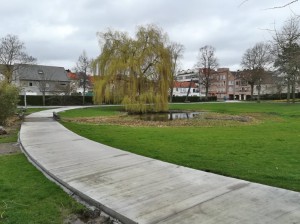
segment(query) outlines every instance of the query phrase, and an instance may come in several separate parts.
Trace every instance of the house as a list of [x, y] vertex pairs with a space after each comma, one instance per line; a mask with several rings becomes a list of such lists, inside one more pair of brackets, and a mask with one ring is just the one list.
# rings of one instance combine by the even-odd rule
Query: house
[[199, 88], [197, 83], [189, 81], [184, 81], [182, 82], [176, 81], [174, 82], [173, 91], [173, 96], [187, 96], [187, 94], [190, 88], [190, 91], [188, 96], [199, 96]]
[[214, 77], [211, 83], [211, 85], [209, 89], [209, 95], [212, 96], [217, 96], [218, 99], [239, 100], [245, 100], [249, 98], [251, 94], [250, 89], [250, 87], [247, 82], [243, 81], [241, 77], [241, 73], [239, 72], [232, 72], [227, 68], [219, 68], [215, 71], [213, 75]]
[[84, 82], [85, 84], [85, 94], [91, 93], [93, 90], [94, 77], [90, 75], [86, 75], [82, 73], [76, 73], [69, 71], [71, 70], [65, 70], [67, 71], [67, 75], [70, 81], [70, 84], [72, 91], [70, 92], [75, 93], [82, 94], [84, 91]]
[[[251, 87], [248, 82], [244, 79], [245, 71], [230, 71], [229, 68], [219, 68], [211, 72], [210, 83], [208, 90], [208, 96], [217, 96], [217, 98], [221, 100], [225, 99], [232, 100], [247, 100], [251, 98]], [[173, 95], [186, 95], [188, 89], [189, 83], [193, 82], [192, 86], [196, 85], [197, 89], [191, 90], [191, 94], [199, 96], [205, 96], [205, 88], [199, 80], [201, 76], [201, 73], [205, 73], [204, 69], [197, 68], [192, 70], [180, 71], [177, 76], [173, 91]], [[260, 83], [256, 83], [253, 88], [253, 95], [256, 96], [258, 95], [258, 89], [260, 89], [260, 95], [269, 94], [274, 94], [278, 93], [287, 92], [286, 87], [283, 83], [278, 81], [278, 76], [274, 76], [274, 74], [269, 72], [264, 75], [260, 81]], [[297, 91], [299, 92], [300, 90], [296, 89]]]
[[191, 87], [189, 96], [197, 96], [204, 97], [205, 95], [205, 93], [203, 93], [203, 88], [200, 83], [200, 86], [199, 83], [199, 69], [195, 68], [197, 69], [193, 69], [183, 70], [179, 71], [176, 77], [176, 81], [174, 83], [173, 92], [173, 96], [186, 96], [190, 85], [191, 83]]
[[198, 69], [189, 69], [187, 70], [183, 70], [179, 71], [176, 77], [176, 79], [178, 82], [191, 81], [191, 80], [195, 82], [198, 82], [199, 80], [199, 73]]
[[14, 71], [13, 75], [13, 79], [12, 83], [13, 83], [21, 88], [20, 94], [33, 95], [65, 95], [70, 93], [70, 81], [68, 77], [67, 78], [67, 73], [63, 67], [50, 66], [40, 65], [30, 65], [26, 64], [20, 65], [19, 63], [18, 69]]

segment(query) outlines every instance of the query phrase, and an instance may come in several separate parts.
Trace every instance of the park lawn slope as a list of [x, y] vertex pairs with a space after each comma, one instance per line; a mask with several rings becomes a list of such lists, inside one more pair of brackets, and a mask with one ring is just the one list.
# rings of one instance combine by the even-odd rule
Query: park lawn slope
[[261, 122], [250, 125], [232, 126], [225, 126], [219, 125], [208, 127], [134, 127], [106, 124], [87, 124], [71, 122], [62, 122], [66, 127], [81, 135], [98, 142], [138, 154], [168, 162], [184, 166], [264, 184], [288, 189], [296, 191], [300, 191], [300, 151], [299, 147], [300, 131], [300, 105], [272, 104], [255, 104], [251, 103], [225, 104], [216, 103], [214, 104], [191, 104], [171, 105], [171, 109], [194, 110], [202, 110], [233, 114], [252, 114], [260, 118]]

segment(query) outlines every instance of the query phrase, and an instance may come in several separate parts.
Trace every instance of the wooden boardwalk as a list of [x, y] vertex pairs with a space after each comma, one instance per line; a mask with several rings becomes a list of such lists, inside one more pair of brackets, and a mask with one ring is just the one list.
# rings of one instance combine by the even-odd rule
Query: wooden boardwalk
[[203, 223], [208, 224], [220, 223], [224, 224], [241, 223], [245, 224], [250, 223], [300, 223], [300, 193], [253, 183], [245, 181], [204, 172], [155, 160], [106, 146], [81, 137], [68, 130], [51, 118], [52, 112], [62, 110], [56, 109], [39, 112], [28, 116], [22, 125], [20, 133], [20, 141], [26, 154], [35, 163], [45, 172], [61, 184], [90, 203], [100, 208], [110, 215], [125, 223], [136, 223], [147, 224], [162, 223], [171, 224], [178, 223], [199, 224]]

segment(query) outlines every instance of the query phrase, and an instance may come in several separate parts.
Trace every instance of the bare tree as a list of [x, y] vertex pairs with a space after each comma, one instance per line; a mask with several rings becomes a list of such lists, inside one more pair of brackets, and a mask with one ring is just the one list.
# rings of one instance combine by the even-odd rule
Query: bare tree
[[295, 102], [295, 90], [297, 82], [300, 77], [300, 29], [299, 25], [300, 21], [300, 18], [296, 17], [292, 17], [291, 19], [286, 22], [280, 31], [275, 30], [275, 34], [273, 35], [274, 45], [274, 54], [276, 57], [274, 65], [283, 77], [285, 77], [287, 85], [287, 101], [289, 104], [291, 98], [290, 94], [292, 93], [293, 102]]
[[274, 76], [274, 82], [276, 90], [276, 92], [279, 96], [279, 99], [282, 99], [282, 94], [284, 91], [284, 89], [286, 85], [286, 79], [284, 77], [280, 76]]
[[[278, 9], [287, 7], [299, 1], [297, 0], [291, 0], [289, 1], [285, 1], [287, 2], [280, 4], [282, 5], [273, 6], [269, 8], [268, 8], [264, 10], [274, 9]], [[245, 4], [245, 3], [249, 1], [250, 0], [244, 0], [239, 4], [239, 8], [240, 7]]]
[[33, 63], [37, 60], [31, 56], [30, 56], [25, 52], [26, 48], [25, 49], [25, 44], [19, 40], [18, 36], [12, 35], [8, 35], [0, 39], [0, 62], [3, 66], [3, 71], [5, 78], [8, 83], [11, 83], [12, 81], [14, 71], [18, 70], [22, 64], [29, 64]]
[[260, 97], [261, 85], [263, 80], [266, 73], [265, 73], [269, 64], [271, 63], [270, 47], [271, 46], [265, 43], [261, 42], [259, 43], [258, 43], [252, 48], [247, 49], [242, 58], [242, 60], [241, 64], [244, 70], [242, 74], [242, 79], [247, 82], [248, 82], [251, 87], [251, 97], [253, 100], [253, 95], [254, 85], [257, 85], [258, 94], [258, 98], [257, 101], [260, 102]]
[[83, 106], [85, 103], [85, 94], [87, 86], [88, 79], [87, 74], [88, 71], [90, 71], [91, 65], [92, 60], [88, 58], [87, 53], [86, 55], [85, 49], [81, 55], [80, 55], [76, 64], [76, 65], [75, 69], [78, 74], [78, 75], [80, 79], [80, 83], [82, 84], [83, 90], [82, 97], [83, 95]]
[[179, 70], [179, 60], [183, 57], [184, 47], [183, 45], [179, 43], [174, 42], [170, 44], [169, 49], [171, 53], [172, 61], [172, 77], [170, 80], [170, 95], [169, 102], [172, 102], [173, 93], [174, 81]]
[[270, 9], [278, 9], [287, 7], [299, 1], [297, 0], [290, 0], [292, 1], [288, 1], [282, 4], [283, 5], [278, 5], [267, 9], [267, 10]]
[[44, 73], [46, 72], [42, 70], [38, 70], [37, 79], [37, 85], [40, 92], [42, 93], [43, 105], [44, 106], [46, 105], [46, 101], [45, 97], [47, 91], [48, 93], [51, 89], [51, 83], [53, 75], [54, 74]]
[[208, 91], [210, 86], [213, 81], [213, 75], [215, 70], [217, 69], [218, 65], [217, 59], [215, 55], [215, 48], [209, 45], [207, 45], [199, 49], [198, 61], [196, 67], [200, 68], [199, 73], [199, 84], [203, 85], [205, 89], [205, 93], [206, 99], [208, 96]]

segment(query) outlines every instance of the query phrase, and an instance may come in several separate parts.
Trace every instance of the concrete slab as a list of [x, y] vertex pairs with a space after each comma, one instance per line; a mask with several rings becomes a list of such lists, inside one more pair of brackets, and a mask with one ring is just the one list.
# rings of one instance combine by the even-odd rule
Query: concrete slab
[[86, 200], [90, 203], [99, 207], [109, 214], [126, 223], [140, 223], [144, 224], [165, 223], [169, 224], [180, 223], [198, 224], [227, 223], [300, 223], [300, 193], [258, 184], [204, 172], [159, 161], [130, 153], [94, 142], [77, 135], [51, 119], [52, 113], [78, 107], [70, 107], [66, 108], [57, 108], [32, 114], [25, 119], [20, 132], [20, 140], [26, 154], [49, 175], [60, 183]]

